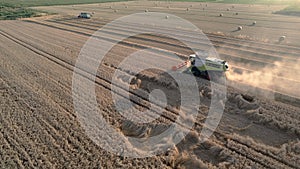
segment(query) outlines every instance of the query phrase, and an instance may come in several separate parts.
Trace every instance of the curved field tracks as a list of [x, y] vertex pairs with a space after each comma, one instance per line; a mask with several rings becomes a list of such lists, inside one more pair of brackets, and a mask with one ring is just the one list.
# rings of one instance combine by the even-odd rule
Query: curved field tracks
[[[236, 89], [234, 85], [228, 87], [227, 100], [223, 102], [225, 110], [220, 124], [212, 137], [203, 143], [198, 139], [205, 120], [209, 109], [211, 93], [210, 84], [207, 80], [198, 79], [201, 102], [198, 108], [199, 115], [192, 131], [183, 141], [167, 152], [156, 156], [140, 159], [124, 158], [106, 151], [101, 147], [97, 146], [85, 133], [73, 108], [72, 87], [72, 78], [75, 62], [82, 46], [93, 32], [103, 25], [107, 21], [102, 19], [82, 20], [59, 18], [47, 20], [13, 21], [5, 21], [0, 26], [1, 65], [0, 72], [1, 113], [0, 120], [0, 168], [275, 168], [299, 168], [300, 164], [299, 140], [300, 132], [299, 122], [300, 118], [299, 108], [260, 97], [252, 96], [240, 90]], [[175, 53], [184, 60], [191, 51], [176, 40], [151, 34], [145, 34], [129, 38], [118, 44], [112, 49], [101, 64], [95, 81], [97, 100], [105, 119], [114, 127], [125, 135], [141, 137], [150, 137], [149, 130], [155, 133], [157, 128], [163, 128], [174, 122], [178, 114], [178, 89], [167, 76], [163, 78], [157, 72], [147, 71], [136, 76], [142, 83], [138, 85], [132, 84], [129, 92], [121, 85], [112, 84], [113, 74], [117, 69], [125, 73], [126, 77], [116, 77], [121, 81], [132, 75], [130, 70], [119, 69], [118, 64], [128, 55], [146, 47], [152, 49], [154, 55], [158, 55], [165, 59], [171, 59], [171, 53]], [[298, 61], [299, 48], [278, 44], [268, 44], [212, 34], [207, 34], [210, 39], [220, 52], [220, 57], [226, 58], [237, 72], [247, 72], [252, 73], [261, 69], [282, 68], [286, 63], [291, 64]], [[111, 84], [119, 89], [116, 95], [123, 98], [129, 93], [132, 103], [139, 109], [149, 109], [150, 103], [148, 97], [153, 88], [164, 90], [170, 104], [166, 108], [154, 103], [155, 110], [162, 109], [163, 113], [155, 120], [153, 125], [141, 124], [132, 124], [127, 121], [115, 110], [113, 101], [111, 97]], [[115, 41], [114, 37], [123, 35], [134, 29], [147, 29], [141, 26], [137, 28], [123, 22], [122, 26], [112, 28], [103, 39], [111, 42]], [[300, 80], [287, 75], [291, 72], [285, 69], [283, 74], [278, 73], [273, 77], [277, 82], [286, 81], [290, 89], [298, 85]], [[293, 91], [287, 90], [278, 84], [270, 88], [285, 96], [293, 95]], [[204, 47], [206, 43], [194, 41], [187, 32], [178, 29], [177, 33], [194, 43]], [[91, 80], [89, 70], [82, 69], [81, 76], [87, 80]], [[242, 82], [249, 86], [246, 81], [239, 79], [232, 79], [232, 83]], [[89, 63], [96, 61], [91, 58], [81, 67], [88, 67]], [[298, 67], [292, 67], [292, 72], [298, 71]], [[286, 55], [284, 61], [279, 55]], [[283, 64], [274, 65], [275, 61]], [[90, 102], [86, 101], [87, 107]], [[234, 50], [232, 54], [227, 53]]]
[[[274, 91], [275, 100], [285, 102], [293, 100], [290, 104], [295, 105], [299, 104], [298, 88], [300, 80], [294, 73], [299, 71], [298, 65], [299, 59], [297, 55], [299, 48], [280, 45], [273, 45], [250, 41], [219, 36], [212, 34], [207, 34], [209, 39], [217, 49], [221, 58], [229, 62], [232, 70], [229, 75], [229, 80], [232, 80], [231, 84], [238, 88], [244, 88], [232, 82], [235, 82], [253, 85], [256, 90], [260, 91], [260, 88]], [[124, 45], [128, 47], [135, 46], [142, 48], [150, 48], [159, 52], [163, 52], [170, 55], [174, 53], [184, 59], [186, 59], [188, 55], [192, 53], [191, 49], [190, 49], [181, 43], [166, 37], [161, 37], [157, 35], [141, 35], [136, 37], [131, 37], [129, 41], [124, 42]], [[92, 35], [89, 31], [97, 31], [105, 22], [96, 20], [87, 23], [81, 20], [67, 19], [61, 19], [57, 20], [50, 20], [46, 22], [29, 21], [38, 24], [72, 32], [90, 37]], [[123, 37], [135, 30], [142, 30], [147, 31], [156, 28], [141, 25], [137, 28], [129, 23], [120, 23], [110, 28], [110, 30], [105, 32], [108, 37], [101, 37], [101, 38], [112, 42], [116, 42], [114, 37], [117, 36]], [[191, 32], [178, 30], [180, 31], [173, 33], [186, 39], [184, 43], [188, 42], [196, 44], [200, 49], [204, 49], [210, 43], [205, 39], [202, 41], [196, 41], [196, 39], [192, 37]], [[248, 90], [251, 91], [251, 87], [247, 86], [244, 90]], [[69, 30], [70, 26], [75, 29]], [[113, 38], [109, 36], [113, 34]]]

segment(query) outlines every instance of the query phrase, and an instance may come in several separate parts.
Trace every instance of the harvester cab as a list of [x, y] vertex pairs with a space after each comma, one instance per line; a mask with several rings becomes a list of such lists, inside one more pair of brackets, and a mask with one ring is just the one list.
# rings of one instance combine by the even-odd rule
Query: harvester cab
[[192, 73], [195, 76], [203, 78], [210, 80], [213, 78], [217, 79], [221, 76], [225, 75], [225, 72], [229, 70], [229, 66], [227, 62], [221, 59], [210, 57], [208, 53], [204, 52], [200, 51], [202, 52], [198, 52], [195, 54], [189, 55], [188, 60], [181, 64], [173, 67], [173, 70], [177, 70], [184, 67], [183, 65], [186, 65], [186, 70], [185, 68], [184, 72]]

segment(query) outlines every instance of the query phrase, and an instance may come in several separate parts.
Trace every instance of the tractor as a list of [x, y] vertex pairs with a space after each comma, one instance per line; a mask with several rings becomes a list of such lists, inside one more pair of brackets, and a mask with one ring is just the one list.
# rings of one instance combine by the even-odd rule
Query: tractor
[[90, 19], [92, 15], [90, 13], [82, 12], [78, 15], [78, 18], [83, 18]]

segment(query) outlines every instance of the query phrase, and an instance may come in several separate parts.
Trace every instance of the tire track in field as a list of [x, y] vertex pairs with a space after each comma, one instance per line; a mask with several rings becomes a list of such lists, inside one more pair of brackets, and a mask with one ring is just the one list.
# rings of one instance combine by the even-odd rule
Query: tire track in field
[[5, 139], [1, 131], [0, 133], [0, 145], [1, 143], [0, 152], [0, 158], [1, 156], [0, 167], [3, 168], [11, 168], [16, 167], [22, 169], [24, 169], [25, 168], [21, 162], [18, 158], [18, 152], [14, 151], [12, 147], [10, 145], [8, 141], [8, 140]]
[[[283, 78], [283, 80], [287, 81], [287, 78]], [[249, 69], [242, 69], [245, 70], [249, 71]], [[283, 100], [281, 98], [281, 96], [279, 100]], [[240, 69], [241, 69], [241, 67], [237, 68]], [[291, 80], [293, 81], [295, 80]], [[293, 82], [293, 83], [294, 83], [295, 82]], [[284, 97], [285, 97], [285, 96], [284, 95]]]
[[[73, 65], [66, 61], [58, 58], [55, 58], [55, 56], [47, 53], [44, 52], [46, 51], [39, 51], [37, 54], [41, 55], [45, 57], [45, 55], [47, 55], [46, 57], [51, 61], [61, 66], [67, 70], [73, 72]], [[110, 90], [110, 81], [106, 78], [104, 79], [98, 75], [96, 76], [101, 79], [100, 83], [99, 81], [96, 81], [97, 84], [102, 86], [103, 87], [108, 90]], [[28, 47], [30, 46], [30, 50], [34, 50], [34, 52], [38, 52], [36, 51], [40, 50], [33, 47], [28, 44], [26, 45], [22, 46], [27, 48]], [[19, 41], [15, 39], [18, 44], [23, 44], [24, 42]], [[103, 83], [105, 82], [109, 84], [108, 85], [104, 85]], [[122, 87], [123, 90], [125, 90], [125, 88], [121, 86], [117, 86], [120, 87]], [[139, 104], [139, 102], [136, 102], [136, 104]], [[88, 78], [88, 76], [84, 76], [87, 78]], [[94, 79], [90, 79], [88, 80], [92, 80]], [[88, 73], [90, 72], [85, 72]], [[126, 98], [125, 95], [124, 97]], [[1, 35], [1, 31], [0, 33]], [[7, 38], [9, 38], [8, 36]], [[144, 99], [146, 99], [145, 97]], [[102, 74], [103, 76], [103, 73]]]
[[[249, 61], [253, 63], [254, 61], [257, 64], [262, 64], [262, 66], [266, 66], [265, 65], [270, 63], [263, 63], [259, 61], [249, 60], [244, 58], [240, 58], [236, 61], [239, 62], [241, 61], [239, 60]], [[50, 25], [48, 23], [48, 25], [44, 23], [38, 23], [36, 24], [41, 24], [43, 25], [52, 27], [63, 30], [69, 31], [71, 30], [62, 28], [56, 26]], [[139, 46], [142, 48], [144, 47], [138, 44], [131, 44], [133, 43], [129, 44], [131, 43], [128, 44], [127, 42], [123, 45], [129, 45], [129, 47], [133, 45], [136, 47], [140, 47]], [[85, 36], [89, 36], [90, 37], [91, 35], [85, 33], [74, 31], [70, 31], [72, 32], [76, 33], [76, 32]], [[177, 53], [179, 56], [185, 59], [186, 59], [187, 56], [182, 56], [182, 54]], [[168, 54], [168, 52], [166, 53], [167, 52], [163, 52], [164, 54]], [[110, 41], [112, 40], [108, 39], [106, 40], [110, 40]], [[238, 69], [242, 69], [240, 68], [242, 67], [238, 68]], [[162, 50], [158, 51], [161, 52], [161, 51]]]
[[[35, 108], [36, 105], [38, 105], [37, 102], [32, 101], [32, 100], [28, 103], [20, 98], [26, 97], [30, 97], [32, 99], [34, 98], [29, 96], [24, 96], [25, 94], [18, 96], [17, 91], [15, 91], [15, 93], [10, 95], [12, 95], [17, 96], [19, 101], [23, 101], [24, 102], [20, 103], [22, 108], [28, 108], [31, 112], [33, 116], [29, 115], [29, 117], [38, 118], [34, 122], [35, 125], [31, 127], [27, 126], [28, 127], [33, 129], [33, 131], [40, 131], [50, 138], [51, 142], [47, 142], [50, 140], [45, 141], [52, 145], [51, 147], [55, 148], [59, 151], [63, 158], [58, 157], [57, 159], [64, 160], [60, 162], [62, 163], [65, 161], [70, 161], [70, 159], [68, 159], [67, 153], [62, 151], [61, 150], [59, 144], [56, 140], [62, 140], [58, 138], [62, 138], [62, 134], [58, 135], [58, 132], [50, 132], [53, 127], [49, 128], [50, 125], [44, 120], [43, 119], [42, 115], [40, 116], [36, 114], [40, 114], [34, 109], [41, 109], [39, 108]], [[28, 80], [21, 80], [22, 78], [17, 79], [22, 82], [22, 85], [30, 86], [31, 90], [34, 91], [38, 91], [40, 90], [36, 90]], [[27, 72], [25, 67], [23, 66], [22, 65], [23, 72]], [[37, 140], [41, 138], [37, 137], [38, 138], [33, 137], [32, 139]], [[68, 137], [68, 132], [65, 132], [64, 135]], [[25, 134], [22, 138], [23, 139], [27, 138]], [[24, 124], [33, 124], [29, 121], [29, 122]], [[52, 120], [46, 118], [50, 123], [51, 121]], [[33, 145], [29, 147], [36, 148]], [[24, 111], [24, 115], [28, 115]], [[1, 71], [2, 75], [5, 72]], [[15, 77], [10, 79], [12, 80], [16, 78]], [[24, 129], [26, 131], [30, 131], [32, 130], [28, 130]], [[54, 158], [54, 156], [57, 152], [54, 154], [52, 154]], [[18, 64], [18, 61], [14, 62]], [[14, 83], [10, 84], [14, 86]], [[30, 136], [35, 136], [35, 134], [34, 134]], [[27, 142], [26, 140], [26, 143], [30, 143], [29, 141]], [[27, 120], [27, 117], [24, 119]], [[14, 60], [11, 58], [10, 58], [10, 59]], [[28, 73], [27, 76], [29, 75]], [[44, 142], [43, 140], [42, 143]]]
[[[71, 70], [70, 70], [71, 72], [73, 71]], [[108, 84], [107, 86], [109, 86]], [[24, 81], [24, 83], [25, 83], [25, 82]]]
[[[239, 66], [240, 67], [235, 67], [239, 70], [244, 70], [248, 72], [252, 70], [244, 68], [243, 68]], [[282, 79], [287, 80], [293, 82], [291, 81], [295, 82], [296, 81], [292, 79], [288, 79], [284, 77], [279, 77]], [[257, 65], [254, 66], [257, 67]], [[252, 69], [254, 68], [252, 67], [251, 67]]]
[[[248, 72], [252, 70], [250, 70], [245, 68], [238, 67], [239, 71], [241, 69], [248, 71]], [[282, 79], [287, 80], [288, 80], [287, 78], [281, 77]], [[291, 81], [295, 82], [294, 81], [296, 80], [292, 80], [288, 79]]]
[[[6, 122], [8, 121], [12, 121], [10, 117], [6, 117], [5, 120], [3, 117], [3, 124], [5, 128], [5, 131], [3, 131], [4, 135], [2, 133], [2, 135], [7, 141], [12, 150], [18, 151], [19, 157], [15, 160], [18, 161], [22, 161], [22, 163], [29, 163], [31, 168], [34, 166], [44, 166], [51, 167], [51, 162], [45, 157], [38, 153], [42, 150], [39, 149], [42, 147], [36, 147], [37, 143], [33, 144], [32, 140], [35, 139], [31, 133], [30, 138], [26, 135], [29, 133], [25, 133], [20, 127], [16, 127], [12, 128], [10, 123]], [[35, 131], [39, 129], [39, 126], [35, 125], [34, 126]], [[16, 124], [19, 121], [14, 118], [13, 120]], [[28, 126], [26, 126], [26, 130], [29, 130]], [[22, 164], [22, 166], [25, 165], [26, 164]], [[13, 112], [13, 110], [10, 111]], [[43, 162], [40, 161], [42, 160]]]
[[6, 124], [8, 123], [1, 115], [0, 117], [1, 121], [1, 126], [2, 124], [8, 132], [1, 132], [2, 137], [5, 139], [9, 146], [10, 147], [11, 147], [13, 151], [17, 152], [18, 159], [15, 160], [22, 162], [19, 165], [24, 168], [24, 167], [28, 167], [33, 168], [34, 166], [30, 156], [27, 152], [25, 147], [23, 146], [25, 145], [21, 145], [18, 143], [22, 143], [22, 142], [19, 135], [16, 135], [16, 131], [15, 133], [17, 127], [16, 127], [13, 129], [10, 125]]
[[[68, 137], [69, 137], [68, 134], [70, 132], [65, 131], [67, 132], [63, 132], [62, 134]], [[77, 147], [79, 147], [75, 145], [81, 145], [77, 143], [79, 142], [77, 140], [76, 144], [73, 144]], [[58, 138], [60, 137], [57, 138], [56, 136], [55, 136], [54, 135], [56, 141], [57, 140], [62, 140]], [[63, 131], [63, 128], [59, 127], [62, 128], [58, 130]], [[55, 126], [60, 126], [59, 125], [59, 124], [55, 124]], [[26, 84], [26, 80], [25, 82], [22, 83]], [[75, 128], [74, 129], [75, 125], [73, 128], [73, 130], [77, 128]], [[80, 148], [82, 150], [85, 148]], [[33, 91], [35, 90], [34, 88]], [[64, 124], [63, 122], [62, 124]], [[56, 128], [58, 127], [54, 127]], [[30, 87], [30, 84], [29, 85]], [[51, 123], [51, 120], [50, 121]]]
[[[22, 94], [15, 95], [10, 93], [10, 96], [13, 96], [15, 101], [10, 101], [9, 104], [14, 103], [16, 104], [10, 106], [9, 109], [11, 110], [6, 110], [7, 114], [2, 118], [3, 120], [3, 124], [5, 124], [5, 128], [9, 131], [5, 133], [10, 133], [12, 139], [17, 139], [15, 140], [19, 143], [23, 141], [19, 141], [21, 140], [25, 141], [22, 146], [24, 147], [25, 145], [25, 150], [29, 153], [32, 158], [30, 159], [44, 159], [44, 165], [46, 165], [50, 163], [42, 157], [33, 157], [31, 156], [39, 155], [38, 153], [34, 153], [32, 152], [37, 152], [36, 146], [34, 146], [30, 140], [35, 140], [36, 144], [40, 143], [38, 138], [36, 138], [31, 136], [36, 136], [29, 133], [31, 132], [29, 131], [33, 131], [33, 133], [37, 131], [43, 131], [43, 129], [40, 125], [36, 125], [32, 126], [37, 121], [30, 121], [30, 115], [26, 112], [28, 111], [32, 113], [34, 112], [34, 106], [29, 106], [23, 102], [19, 102]], [[21, 110], [22, 109], [18, 110], [15, 108], [20, 108], [18, 107], [26, 108], [27, 111], [17, 112]], [[17, 84], [13, 84], [11, 85], [14, 90], [19, 90], [19, 88], [15, 85]], [[7, 70], [12, 68], [10, 68], [6, 67], [8, 66], [5, 61], [4, 64], [7, 69], [4, 69]], [[1, 70], [1, 77], [3, 76], [4, 70], [3, 70]], [[39, 163], [40, 165], [40, 161], [35, 161], [34, 164]], [[22, 126], [25, 124], [31, 124], [28, 126]], [[6, 85], [6, 89], [8, 89], [7, 83]], [[13, 127], [15, 128], [11, 128], [11, 125], [15, 126]], [[29, 155], [25, 155], [25, 157], [29, 157]], [[15, 109], [10, 109], [10, 107], [14, 108]], [[28, 150], [28, 147], [32, 147], [30, 148]], [[17, 116], [12, 116], [12, 115], [16, 115]], [[14, 133], [18, 133], [17, 135]], [[26, 160], [29, 161], [30, 163], [30, 160]], [[8, 58], [11, 59], [13, 58]], [[19, 62], [14, 62], [17, 63]], [[12, 75], [11, 78], [13, 77]], [[10, 132], [13, 131], [15, 132]]]
[[[234, 66], [239, 70], [244, 70], [250, 72], [248, 71], [252, 71], [250, 69], [239, 67], [241, 66], [238, 67]], [[280, 79], [282, 79], [290, 81], [295, 81], [293, 82], [297, 81], [296, 82], [298, 81], [292, 79], [288, 79], [284, 77], [280, 77]], [[257, 66], [257, 65], [256, 64], [256, 66]], [[252, 68], [253, 68], [253, 67], [252, 66]]]
[[73, 71], [71, 70], [70, 70], [71, 72]]
[[[297, 82], [297, 80], [293, 79], [291, 79], [281, 76], [276, 75], [275, 77], [276, 79], [281, 80], [281, 79], [285, 81]], [[251, 68], [252, 70], [255, 68], [259, 69], [258, 68], [266, 66], [265, 64], [259, 66], [260, 63], [261, 65], [261, 61], [256, 61], [256, 64], [254, 65], [252, 64]], [[238, 66], [232, 66], [235, 67], [235, 70], [244, 70], [248, 72], [249, 72], [250, 69], [248, 68], [249, 69], [245, 68], [242, 68], [240, 64], [240, 66], [236, 67]], [[241, 60], [244, 60], [244, 62], [248, 62], [246, 58], [246, 60], [243, 58], [239, 57], [239, 59], [235, 61], [237, 62], [241, 62]], [[227, 55], [225, 60], [232, 60], [232, 57], [228, 55]], [[248, 66], [249, 68], [249, 65], [246, 64], [246, 68]], [[269, 62], [266, 62], [266, 64], [269, 64]], [[231, 62], [229, 63], [233, 63], [235, 62]], [[226, 55], [225, 53], [224, 55]], [[283, 91], [282, 89], [281, 91]], [[277, 65], [276, 66], [277, 68]]]
[[[19, 157], [20, 152], [13, 146], [7, 138], [8, 137], [3, 135], [4, 131], [4, 125], [3, 125], [5, 121], [3, 119], [2, 121], [2, 116], [0, 116], [1, 121], [0, 126], [0, 160], [1, 158], [0, 167], [2, 167], [3, 168], [9, 166], [7, 165], [12, 165], [9, 167], [15, 167], [16, 164], [18, 167], [19, 168], [25, 168], [21, 161]], [[1, 87], [6, 87], [3, 80], [0, 77], [0, 81], [3, 86]], [[14, 164], [10, 161], [7, 160], [13, 160], [14, 158]], [[10, 96], [6, 99], [10, 100]], [[3, 105], [2, 110], [4, 110], [4, 106]], [[13, 159], [11, 159], [11, 156], [13, 156]]]
[[[272, 159], [276, 161], [280, 163], [280, 159], [279, 162], [278, 159], [274, 159], [274, 157], [269, 157], [270, 159], [268, 160], [272, 160]], [[251, 159], [256, 161], [254, 162], [262, 163], [262, 165], [264, 165], [261, 161], [257, 161], [257, 159], [253, 159]], [[238, 153], [247, 157], [247, 154], [239, 152], [236, 153]], [[284, 164], [290, 166], [290, 165], [293, 166], [291, 164]], [[224, 138], [226, 138], [225, 135]], [[252, 158], [250, 157], [249, 157], [247, 158]], [[249, 148], [248, 145], [247, 147]], [[237, 151], [236, 149], [235, 152]], [[220, 134], [219, 132], [218, 134]], [[222, 133], [221, 135], [223, 135]], [[264, 155], [266, 155], [265, 153]], [[286, 163], [285, 161], [284, 163]], [[230, 147], [229, 148], [230, 150]], [[268, 154], [267, 155], [268, 157]]]
[[[292, 81], [292, 83], [295, 83], [295, 80], [291, 80], [286, 78], [283, 78], [278, 76], [276, 77], [275, 75], [275, 78], [283, 79], [285, 81]], [[243, 69], [241, 70], [245, 70], [249, 71], [249, 69]], [[241, 69], [241, 67], [236, 68], [239, 69]], [[135, 44], [137, 46], [140, 44]], [[280, 91], [281, 94], [283, 91]], [[169, 51], [165, 51], [163, 52], [167, 52]], [[299, 82], [297, 81], [296, 81], [297, 83]], [[278, 99], [281, 100], [283, 99]], [[126, 43], [127, 43], [127, 42], [126, 41]], [[129, 41], [129, 43], [130, 43], [130, 42]], [[126, 44], [125, 43], [125, 45], [126, 45]], [[271, 88], [271, 90], [272, 90], [272, 89]], [[289, 95], [290, 95], [290, 94], [289, 93]]]
[[[233, 55], [230, 55], [222, 53], [223, 56], [221, 57], [225, 57], [225, 60], [235, 60], [235, 62], [240, 63], [238, 62], [249, 63], [245, 65], [251, 64], [251, 68], [253, 69], [254, 68], [252, 67], [257, 68], [263, 67], [269, 65], [277, 66], [273, 63], [272, 63], [260, 60], [255, 59], [251, 59], [238, 56]], [[143, 41], [152, 41], [155, 42], [155, 41], [161, 44], [162, 43], [166, 43], [164, 42], [158, 41], [154, 40], [154, 41], [151, 39], [151, 40], [143, 38], [137, 37], [134, 38], [136, 39], [140, 39]], [[178, 55], [183, 57], [183, 58], [185, 57], [183, 56], [187, 54], [179, 53], [175, 53]], [[244, 68], [239, 67], [235, 67], [234, 65], [232, 66], [239, 70], [244, 70]], [[71, 26], [75, 26], [77, 27], [76, 25], [61, 23], [62, 24]], [[286, 80], [288, 79], [280, 76], [276, 76], [276, 78], [283, 78]], [[176, 45], [172, 44], [172, 46], [180, 47], [183, 48], [182, 46], [178, 45]], [[159, 47], [160, 45], [157, 46], [157, 45], [156, 44], [155, 49], [159, 49]], [[289, 79], [287, 80], [296, 81], [293, 79]], [[247, 71], [251, 70], [248, 67]], [[115, 33], [113, 32], [108, 32], [111, 33]], [[144, 46], [147, 47], [145, 46], [149, 47], [148, 45]], [[185, 46], [184, 49], [187, 49]], [[140, 43], [136, 43], [139, 44], [140, 46]], [[77, 26], [79, 27], [81, 27], [81, 26]], [[94, 28], [93, 30], [95, 30]], [[168, 52], [167, 50], [166, 52]], [[231, 57], [233, 56], [233, 58]], [[292, 67], [291, 69], [293, 69]]]
[[[270, 22], [270, 20], [266, 19], [273, 15], [268, 14], [264, 14], [258, 13], [261, 15], [255, 15], [255, 13], [251, 12], [251, 17], [256, 16], [261, 18], [250, 19], [248, 18], [244, 18], [238, 17], [241, 16], [250, 14], [250, 12], [239, 10], [233, 9], [233, 11], [227, 11], [226, 8], [216, 11], [216, 9], [214, 9], [206, 8], [204, 12], [202, 8], [196, 8], [192, 7], [188, 12], [185, 10], [188, 8], [176, 7], [172, 7], [167, 9], [167, 7], [142, 6], [138, 6], [140, 7], [133, 5], [130, 5], [130, 9], [128, 8], [123, 8], [119, 6], [115, 6], [113, 10], [109, 8], [105, 8], [97, 9], [88, 7], [80, 6], [81, 11], [82, 10], [86, 9], [87, 10], [92, 10], [97, 13], [101, 13], [108, 12], [112, 13], [115, 15], [122, 15], [120, 16], [128, 15], [132, 13], [131, 10], [133, 9], [141, 11], [139, 12], [145, 12], [139, 8], [143, 8], [150, 10], [150, 12], [166, 12], [166, 9], [172, 11], [172, 14], [178, 14], [184, 16], [186, 19], [187, 17], [194, 19], [192, 20], [211, 22], [213, 23], [218, 22], [227, 24], [236, 25], [239, 23], [237, 22], [228, 22], [222, 20], [218, 20], [220, 12], [225, 12], [226, 15], [224, 17], [240, 21], [240, 20], [244, 21], [247, 20], [251, 21], [255, 20], [260, 21], [266, 21]], [[294, 30], [298, 30], [296, 28], [294, 29], [287, 26], [285, 27], [272, 27], [270, 28], [277, 29]], [[294, 22], [292, 21], [290, 22], [283, 19], [279, 21], [273, 21], [271, 22], [279, 23], [277, 22], [284, 23], [300, 23], [298, 22]], [[196, 17], [198, 19], [195, 19], [194, 15], [199, 15], [200, 12], [202, 15], [202, 18]], [[239, 16], [234, 17], [232, 17], [232, 15], [237, 12], [239, 12]], [[270, 26], [267, 25], [263, 26], [258, 26], [264, 28], [269, 28], [271, 27]], [[119, 10], [116, 14], [114, 11], [114, 9]], [[203, 18], [203, 14], [202, 13], [206, 13], [205, 18]], [[208, 16], [211, 19], [207, 19]], [[190, 15], [186, 16], [187, 13]], [[212, 19], [216, 19], [217, 20], [212, 20]], [[208, 15], [207, 11], [209, 11]]]
[[[78, 156], [77, 153], [80, 154], [80, 153], [70, 149], [70, 144], [67, 142], [71, 142], [71, 144], [74, 144], [74, 149], [76, 148], [77, 151], [81, 151], [87, 148], [88, 147], [82, 147], [83, 142], [79, 143], [79, 141], [76, 142], [74, 141], [75, 137], [74, 138], [70, 137], [67, 131], [63, 132], [64, 128], [63, 127], [66, 121], [59, 124], [59, 132], [55, 129], [54, 129], [53, 125], [47, 124], [47, 122], [43, 120], [43, 117], [38, 117], [38, 120], [37, 120], [39, 125], [43, 126], [44, 127], [40, 130], [43, 131], [44, 135], [39, 135], [48, 139], [47, 143], [47, 149], [52, 149], [50, 150], [42, 153], [47, 156], [47, 160], [45, 162], [47, 163], [48, 160], [51, 160], [51, 167], [59, 167], [59, 165], [63, 165], [70, 162], [75, 161], [73, 160], [75, 159], [71, 160], [71, 156], [74, 155]], [[23, 99], [19, 100], [23, 102], [23, 104], [29, 105], [26, 107], [31, 107], [27, 100]], [[26, 142], [24, 143], [24, 139], [15, 142], [22, 143], [23, 145], [27, 143]], [[26, 151], [30, 151], [35, 146], [30, 146], [28, 150]], [[11, 91], [13, 92], [17, 95], [16, 91]], [[32, 158], [33, 160], [39, 158]], [[76, 129], [74, 127], [70, 129]], [[58, 127], [58, 124], [56, 124], [57, 127], [54, 128]], [[39, 95], [41, 94], [40, 92]], [[21, 106], [24, 107], [26, 106]], [[67, 138], [68, 140], [65, 139]]]
[[[253, 47], [249, 50], [234, 47], [226, 45], [221, 45], [214, 43], [214, 44], [216, 48], [220, 48], [231, 51], [233, 50], [240, 53], [241, 52], [246, 53], [246, 56], [251, 55], [251, 57], [246, 57], [254, 61], [259, 61], [263, 63], [267, 63], [272, 64], [271, 62], [265, 62], [268, 61], [273, 61], [280, 60], [283, 58], [274, 54], [272, 55], [264, 53], [256, 53], [257, 49]], [[157, 35], [146, 36], [146, 39], [145, 36], [141, 37], [132, 37], [132, 38], [145, 41], [149, 41], [167, 45], [181, 48], [185, 50], [190, 48], [177, 44], [167, 42], [169, 41], [161, 40], [167, 38]], [[124, 24], [120, 25], [119, 24], [114, 27], [109, 27], [110, 29], [115, 31], [105, 32], [108, 34], [115, 34], [123, 36], [125, 35], [121, 33], [127, 32], [129, 33], [134, 32], [130, 30], [133, 30], [145, 31], [147, 30], [146, 26], [144, 29], [133, 27], [124, 26]], [[48, 22], [60, 23], [66, 25], [74, 27], [76, 27], [88, 30], [95, 31], [99, 30], [99, 25], [95, 27], [94, 25], [92, 29], [90, 24], [86, 24], [78, 23], [70, 21], [67, 22], [63, 21], [54, 21], [48, 20]], [[207, 46], [210, 42], [203, 43], [205, 42], [198, 42], [187, 40], [186, 39], [196, 39], [192, 37], [185, 35], [180, 34], [176, 34], [176, 36], [179, 36], [184, 38], [186, 42]], [[228, 58], [233, 55], [227, 55], [226, 53], [222, 52], [221, 53], [221, 54]], [[295, 61], [295, 58], [285, 58], [290, 61]], [[237, 57], [242, 59], [242, 57], [233, 54], [234, 57]], [[243, 47], [241, 44], [237, 45], [238, 44], [234, 44], [238, 47]], [[256, 57], [255, 54], [259, 54], [259, 57]], [[153, 38], [161, 38], [158, 40]], [[81, 25], [86, 25], [89, 27], [83, 26]], [[164, 29], [168, 30], [166, 28], [162, 28], [164, 31]], [[124, 28], [122, 29], [117, 29], [119, 28]], [[223, 43], [226, 42], [227, 41], [223, 41]], [[205, 40], [207, 39], [203, 39], [201, 40]], [[115, 25], [114, 23], [112, 26]], [[213, 42], [215, 41], [210, 40]], [[286, 56], [289, 57], [290, 55]]]
[[[227, 36], [217, 35], [213, 33], [211, 33], [205, 32], [205, 33], [210, 40], [211, 41], [215, 43], [213, 44], [218, 44], [222, 45], [227, 44], [226, 46], [230, 46], [233, 48], [237, 47], [240, 48], [241, 46], [246, 47], [250, 49], [250, 51], [265, 51], [260, 53], [264, 54], [271, 55], [271, 58], [275, 53], [279, 58], [281, 55], [285, 55], [287, 54], [294, 57], [294, 58], [298, 58], [298, 57], [300, 50], [298, 47], [288, 46], [287, 45], [275, 44], [263, 43], [258, 41], [241, 39]], [[107, 20], [104, 20], [92, 19], [92, 21], [79, 20], [80, 21], [78, 22], [96, 26], [99, 30], [100, 26], [102, 26], [111, 21]], [[145, 29], [145, 28], [149, 29], [149, 27], [154, 28], [156, 27], [152, 25], [147, 25], [147, 27], [144, 26], [146, 25], [141, 24], [138, 28], [134, 25], [130, 23], [122, 22], [118, 22], [121, 24], [115, 25], [121, 28], [124, 28], [137, 29], [141, 28]], [[171, 30], [175, 33], [177, 33], [177, 35], [183, 37], [187, 37], [184, 39], [190, 39], [199, 40], [192, 36], [187, 36], [192, 32], [190, 31], [183, 30], [177, 29], [179, 30]], [[50, 21], [74, 21], [74, 18], [65, 18], [61, 19], [57, 19], [47, 20]], [[171, 31], [170, 29], [166, 28], [159, 28], [167, 31]], [[99, 23], [101, 25], [94, 25]], [[273, 51], [276, 50], [276, 53]], [[75, 22], [78, 21], [76, 19]], [[196, 41], [191, 41], [194, 42]]]

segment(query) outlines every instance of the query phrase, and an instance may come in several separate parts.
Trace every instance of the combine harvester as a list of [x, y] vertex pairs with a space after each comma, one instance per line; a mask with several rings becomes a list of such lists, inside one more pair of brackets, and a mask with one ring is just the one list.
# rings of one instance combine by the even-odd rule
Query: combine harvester
[[187, 68], [182, 71], [182, 72], [186, 73], [190, 73], [197, 77], [200, 77], [209, 80], [216, 80], [223, 76], [225, 77], [225, 72], [229, 70], [229, 67], [227, 62], [223, 60], [216, 58], [212, 57], [208, 57], [208, 53], [206, 52], [198, 52], [195, 54], [190, 55], [187, 61], [176, 66], [173, 66], [172, 69], [174, 71], [180, 70], [185, 67]]

